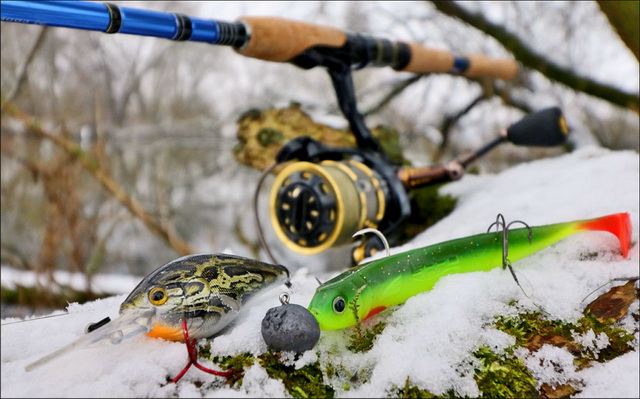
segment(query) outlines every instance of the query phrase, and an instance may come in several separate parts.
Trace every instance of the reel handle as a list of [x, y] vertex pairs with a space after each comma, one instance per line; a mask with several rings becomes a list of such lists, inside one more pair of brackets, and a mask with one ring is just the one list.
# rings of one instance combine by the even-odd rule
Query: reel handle
[[501, 131], [498, 137], [481, 148], [445, 165], [435, 165], [419, 168], [399, 168], [396, 174], [405, 188], [410, 189], [446, 181], [458, 180], [463, 175], [467, 166], [499, 145], [508, 141], [516, 145], [550, 147], [562, 144], [566, 141], [569, 131], [566, 121], [559, 107], [551, 107], [529, 114], [506, 129]]
[[400, 71], [419, 73], [457, 73], [468, 78], [487, 77], [508, 80], [515, 78], [518, 71], [518, 65], [515, 60], [506, 58], [494, 58], [477, 54], [469, 54], [461, 56], [456, 56], [452, 53], [447, 51], [426, 47], [416, 43], [408, 43], [411, 50], [411, 59], [409, 64]]
[[384, 39], [378, 39], [365, 35], [356, 35], [348, 34], [340, 29], [276, 17], [243, 17], [239, 19], [247, 25], [250, 37], [243, 47], [234, 49], [237, 53], [249, 57], [278, 62], [290, 62], [312, 48], [333, 48], [342, 57], [346, 57], [351, 64], [356, 64], [362, 67], [368, 64], [379, 66], [390, 66], [399, 71], [419, 73], [454, 73], [469, 77], [480, 77], [484, 76], [506, 80], [514, 78], [518, 71], [518, 63], [512, 59], [495, 58], [473, 54], [458, 57], [447, 51], [429, 48], [417, 43], [394, 42]]
[[436, 165], [418, 168], [400, 168], [397, 173], [399, 179], [405, 188], [410, 189], [417, 188], [446, 181], [458, 180], [464, 173], [464, 169], [460, 163], [456, 162], [452, 162], [446, 165]]
[[506, 131], [506, 139], [516, 145], [549, 147], [559, 145], [564, 143], [569, 133], [569, 129], [566, 121], [559, 107], [550, 107], [528, 115], [512, 125]]

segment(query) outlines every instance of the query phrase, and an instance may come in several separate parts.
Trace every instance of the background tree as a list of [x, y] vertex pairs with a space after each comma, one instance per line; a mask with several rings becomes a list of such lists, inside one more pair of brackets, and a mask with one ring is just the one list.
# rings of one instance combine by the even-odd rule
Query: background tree
[[[244, 256], [261, 257], [252, 219], [238, 209], [249, 209], [259, 173], [235, 162], [231, 151], [237, 143], [235, 120], [248, 110], [284, 107], [294, 100], [318, 122], [344, 128], [327, 72], [321, 69], [302, 70], [294, 66], [245, 58], [226, 48], [194, 43], [9, 23], [0, 24], [2, 104], [1, 128], [2, 264], [51, 274], [59, 268], [92, 273], [101, 270], [142, 275], [186, 251], [209, 252], [231, 251]], [[373, 68], [353, 72], [359, 106], [370, 126], [389, 125], [399, 130], [404, 153], [417, 167], [450, 158], [488, 142], [500, 130], [529, 112], [557, 104], [562, 108], [572, 128], [570, 148], [593, 145], [638, 151], [638, 103], [637, 2], [430, 2], [146, 2], [119, 1], [120, 6], [175, 12], [229, 21], [246, 14], [282, 16], [396, 40], [413, 41], [458, 53], [480, 53], [495, 57], [514, 57], [524, 66], [520, 78], [511, 82], [476, 80], [441, 74], [417, 75]], [[523, 161], [562, 154], [567, 149], [525, 149], [504, 145], [476, 164], [480, 172], [496, 172]], [[339, 251], [311, 258], [294, 255], [279, 247], [279, 258], [296, 268], [303, 263], [312, 269], [345, 263]], [[111, 189], [94, 176], [99, 169], [114, 183]], [[128, 199], [114, 194], [120, 190]]]
[[640, 32], [638, 20], [640, 19], [640, 1], [620, 1], [616, 0], [610, 1], [605, 1], [599, 0], [597, 2], [600, 8], [625, 44], [633, 53], [637, 59], [640, 59]]

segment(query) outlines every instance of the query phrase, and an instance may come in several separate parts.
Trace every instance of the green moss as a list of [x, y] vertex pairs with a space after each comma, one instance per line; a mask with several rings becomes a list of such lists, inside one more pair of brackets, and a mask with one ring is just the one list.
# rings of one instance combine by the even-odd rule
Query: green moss
[[[543, 386], [538, 390], [538, 383], [523, 361], [514, 356], [514, 348], [526, 347], [533, 351], [545, 344], [565, 347], [574, 354], [577, 367], [584, 367], [594, 361], [605, 362], [632, 350], [633, 335], [620, 328], [616, 328], [613, 320], [598, 321], [593, 315], [587, 315], [573, 323], [546, 319], [539, 313], [523, 312], [514, 316], [496, 316], [494, 324], [496, 328], [515, 337], [515, 345], [506, 349], [500, 354], [495, 353], [488, 347], [479, 347], [472, 355], [477, 361], [471, 371], [480, 391], [479, 397], [496, 398], [540, 397], [549, 389], [560, 396], [568, 397], [580, 389], [569, 385], [555, 387]], [[248, 353], [235, 356], [217, 357], [211, 359], [223, 369], [232, 369], [236, 372], [226, 382], [233, 387], [242, 383], [243, 370], [257, 363], [266, 370], [270, 378], [281, 380], [290, 395], [297, 398], [318, 397], [335, 397], [334, 385], [348, 391], [367, 382], [371, 377], [371, 370], [363, 369], [356, 371], [347, 369], [337, 360], [322, 366], [319, 361], [296, 370], [294, 366], [282, 364], [279, 353], [268, 352], [256, 357]], [[361, 323], [351, 330], [347, 350], [360, 353], [371, 349], [377, 335], [385, 329], [387, 323], [379, 322], [365, 329]], [[460, 396], [452, 389], [437, 395], [413, 383], [407, 378], [403, 387], [394, 386], [386, 393], [392, 397], [415, 398], [452, 398]], [[575, 338], [591, 331], [597, 335], [604, 333], [609, 337], [610, 345], [598, 351], [583, 347]], [[201, 356], [211, 358], [209, 345], [205, 345], [200, 352]], [[356, 306], [350, 311], [358, 311]]]
[[238, 123], [244, 120], [259, 120], [262, 116], [262, 111], [258, 109], [254, 108], [248, 110], [243, 113], [237, 118], [236, 123]]
[[439, 190], [444, 184], [436, 184], [414, 189], [409, 192], [409, 196], [412, 212], [405, 227], [404, 236], [400, 239], [404, 242], [412, 238], [451, 213], [457, 204], [457, 199], [449, 195], [440, 195]]
[[408, 165], [409, 163], [404, 157], [402, 151], [402, 147], [400, 146], [399, 133], [395, 128], [388, 126], [381, 125], [371, 129], [372, 136], [376, 138], [392, 163], [399, 165]]
[[278, 144], [285, 139], [284, 134], [279, 130], [272, 128], [262, 128], [258, 133], [257, 138], [258, 142], [261, 146], [266, 147], [273, 144]]
[[319, 366], [319, 362], [296, 369], [293, 365], [286, 365], [281, 362], [279, 353], [266, 352], [265, 354], [255, 357], [248, 353], [241, 354], [236, 356], [227, 356], [223, 357], [217, 356], [212, 358], [210, 352], [210, 345], [208, 344], [202, 347], [199, 352], [199, 356], [211, 359], [213, 362], [219, 365], [221, 369], [232, 369], [236, 372], [227, 380], [227, 384], [234, 386], [240, 385], [243, 379], [242, 373], [244, 369], [251, 366], [257, 362], [266, 370], [270, 378], [280, 379], [289, 393], [294, 397], [299, 398], [309, 398], [318, 397], [333, 398], [334, 394], [334, 390], [331, 386], [324, 384], [324, 378], [322, 370]]
[[[499, 355], [494, 353], [487, 347], [480, 347], [472, 355], [480, 361], [478, 367], [474, 368], [474, 378], [481, 393], [479, 397], [488, 398], [507, 398], [538, 397], [538, 392], [536, 388], [536, 380], [523, 362], [514, 355], [512, 349], [506, 350], [504, 354]], [[452, 388], [441, 395], [436, 395], [411, 383], [408, 377], [403, 388], [396, 387], [392, 388], [392, 396], [407, 398], [457, 398], [461, 397]]]
[[353, 372], [340, 365], [337, 375], [339, 379], [342, 383], [342, 389], [345, 391], [349, 391], [352, 387], [356, 386], [356, 387], [366, 383], [370, 381], [372, 370], [370, 369], [361, 369]]
[[532, 374], [523, 362], [514, 355], [512, 349], [507, 349], [503, 355], [498, 355], [494, 353], [487, 347], [481, 347], [472, 354], [481, 362], [480, 367], [475, 369], [474, 379], [478, 385], [482, 397], [497, 398], [537, 397], [536, 381]]
[[516, 338], [516, 346], [527, 346], [534, 336], [557, 336], [567, 339], [571, 339], [571, 331], [576, 329], [576, 326], [570, 323], [563, 322], [556, 320], [547, 320], [541, 317], [540, 313], [535, 312], [533, 313], [521, 313], [514, 317], [496, 316], [496, 320], [495, 324], [496, 328]]
[[[514, 355], [514, 347], [525, 347], [535, 351], [545, 343], [566, 348], [574, 354], [576, 366], [581, 369], [594, 361], [605, 362], [633, 350], [631, 343], [635, 337], [622, 329], [614, 327], [614, 319], [602, 322], [592, 315], [587, 315], [573, 323], [543, 318], [538, 312], [528, 313], [524, 312], [512, 317], [496, 316], [495, 327], [513, 336], [516, 340], [515, 346], [505, 349], [504, 354], [496, 354], [487, 347], [480, 347], [472, 355], [481, 362], [474, 369], [474, 378], [481, 393], [480, 397], [500, 398], [539, 397], [540, 393], [537, 388], [537, 381], [523, 362]], [[449, 391], [441, 397], [413, 384], [407, 379], [404, 388], [395, 387], [391, 394], [401, 397], [421, 398], [456, 397], [455, 392]], [[596, 336], [602, 333], [606, 334], [610, 342], [608, 346], [598, 351], [586, 348], [574, 339], [592, 330]], [[566, 386], [563, 392], [577, 392], [579, 387]]]
[[367, 352], [372, 348], [375, 337], [383, 331], [386, 325], [384, 322], [379, 322], [373, 325], [371, 328], [363, 329], [361, 321], [359, 318], [358, 305], [358, 298], [366, 286], [364, 284], [356, 293], [349, 305], [349, 310], [353, 313], [354, 317], [358, 322], [352, 330], [353, 332], [349, 338], [349, 343], [346, 348], [351, 351], [357, 353]]
[[457, 202], [457, 199], [449, 195], [440, 195], [439, 190], [444, 184], [437, 184], [416, 189], [411, 192], [411, 200], [417, 209], [416, 216], [425, 223], [431, 225], [449, 214], [454, 209]]
[[283, 365], [280, 361], [279, 355], [268, 352], [259, 357], [261, 365], [265, 368], [270, 377], [282, 380], [287, 390], [293, 397], [300, 398], [322, 397], [329, 398], [334, 398], [334, 391], [332, 387], [324, 384], [324, 379], [322, 371], [319, 366], [319, 362], [305, 366], [299, 369], [295, 369], [295, 367]]
[[405, 398], [437, 398], [437, 396], [433, 394], [426, 390], [420, 388], [414, 385], [411, 385], [409, 378], [407, 378], [404, 387], [400, 388], [395, 385], [392, 389], [392, 395], [390, 396]]
[[634, 335], [621, 328], [615, 327], [615, 320], [611, 319], [601, 322], [592, 314], [588, 314], [578, 321], [578, 332], [582, 334], [592, 329], [597, 337], [601, 333], [606, 334], [609, 339], [609, 345], [596, 353], [589, 351], [583, 351], [582, 356], [582, 361], [587, 361], [594, 360], [600, 362], [606, 362], [633, 350], [632, 343], [634, 339]]
[[[574, 323], [565, 322], [560, 320], [548, 320], [543, 318], [539, 312], [521, 313], [514, 317], [496, 316], [495, 327], [516, 338], [516, 346], [523, 346], [536, 351], [542, 344], [550, 344], [561, 347], [566, 347], [575, 357], [575, 363], [578, 368], [583, 368], [593, 361], [605, 362], [633, 350], [630, 344], [634, 339], [633, 335], [620, 328], [614, 327], [615, 320], [600, 322], [594, 315], [586, 315]], [[603, 332], [609, 339], [609, 345], [598, 351], [591, 350], [575, 340], [574, 336], [586, 335], [591, 329], [597, 337]]]
[[220, 357], [216, 357], [212, 360], [217, 363], [224, 369], [232, 369], [236, 371], [243, 371], [245, 368], [250, 367], [255, 363], [256, 359], [255, 357], [248, 353], [235, 356]]
[[226, 383], [233, 387], [242, 384], [244, 373], [244, 369], [250, 367], [255, 363], [256, 359], [255, 357], [248, 353], [241, 354], [236, 356], [227, 356], [223, 357], [219, 356], [211, 357], [210, 350], [210, 344], [206, 344], [199, 352], [200, 357], [210, 359], [215, 363], [219, 365], [221, 370], [232, 370], [234, 371], [227, 379]]
[[396, 386], [392, 387], [392, 392], [390, 396], [394, 397], [409, 398], [429, 398], [427, 399], [436, 398], [460, 398], [460, 396], [456, 395], [455, 391], [451, 389], [447, 391], [444, 395], [436, 395], [428, 391], [429, 390], [422, 389], [415, 385], [412, 385], [409, 378], [407, 378], [404, 387], [400, 388]]
[[386, 326], [386, 322], [379, 322], [368, 328], [362, 328], [360, 323], [353, 329], [354, 331], [349, 338], [349, 343], [346, 348], [355, 353], [361, 353], [366, 352], [372, 349], [376, 337], [383, 331]]

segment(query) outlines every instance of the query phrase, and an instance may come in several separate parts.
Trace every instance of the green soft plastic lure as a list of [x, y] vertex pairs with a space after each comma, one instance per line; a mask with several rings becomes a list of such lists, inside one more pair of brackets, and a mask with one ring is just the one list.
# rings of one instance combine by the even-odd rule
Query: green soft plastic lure
[[[321, 330], [333, 330], [351, 326], [389, 307], [403, 303], [412, 296], [431, 289], [440, 278], [452, 274], [479, 271], [486, 271], [503, 265], [503, 232], [493, 232], [456, 239], [378, 259], [352, 268], [319, 286], [308, 308], [318, 321]], [[623, 256], [626, 257], [630, 246], [631, 232], [631, 221], [628, 213], [618, 213], [597, 218], [526, 228], [508, 229], [508, 253], [510, 261], [516, 261], [534, 253], [573, 234], [584, 231], [606, 231], [614, 234], [619, 239]], [[532, 240], [529, 242], [530, 231]]]

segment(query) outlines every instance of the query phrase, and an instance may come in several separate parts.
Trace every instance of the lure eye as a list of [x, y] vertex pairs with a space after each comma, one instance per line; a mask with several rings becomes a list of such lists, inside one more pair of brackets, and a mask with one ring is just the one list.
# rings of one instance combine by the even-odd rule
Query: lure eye
[[344, 312], [346, 306], [345, 302], [343, 298], [338, 296], [333, 301], [333, 309], [336, 313], [340, 314]]
[[151, 303], [156, 306], [159, 306], [163, 304], [167, 301], [168, 297], [165, 289], [161, 287], [155, 287], [149, 291], [149, 295], [148, 296]]

